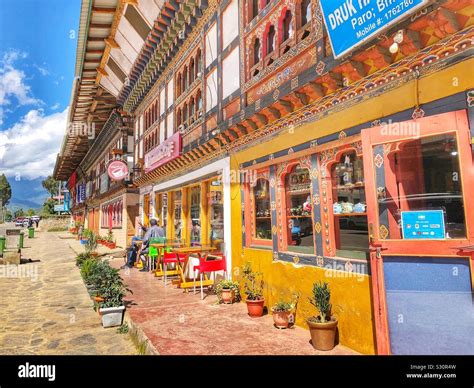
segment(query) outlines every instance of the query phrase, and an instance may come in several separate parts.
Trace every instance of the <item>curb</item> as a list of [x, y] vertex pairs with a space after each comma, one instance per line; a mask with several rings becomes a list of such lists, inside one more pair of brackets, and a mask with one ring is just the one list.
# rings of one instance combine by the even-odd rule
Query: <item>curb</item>
[[124, 323], [128, 324], [129, 330], [129, 334], [134, 341], [136, 345], [144, 344], [145, 348], [144, 355], [160, 355], [158, 351], [151, 342], [139, 325], [135, 323], [130, 317], [126, 310], [124, 318]]

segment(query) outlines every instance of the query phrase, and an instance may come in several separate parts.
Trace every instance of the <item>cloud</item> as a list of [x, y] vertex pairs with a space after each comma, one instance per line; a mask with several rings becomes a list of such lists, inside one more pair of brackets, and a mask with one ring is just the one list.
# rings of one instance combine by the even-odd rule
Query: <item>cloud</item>
[[58, 102], [53, 105], [51, 107], [52, 110], [56, 110], [60, 107], [60, 103]]
[[0, 173], [4, 173], [8, 176], [23, 179], [34, 179], [40, 177], [46, 177], [52, 173], [56, 160], [56, 156], [60, 148], [67, 122], [67, 108], [61, 112], [57, 112], [50, 115], [45, 115], [43, 109], [38, 109], [30, 110], [21, 120], [5, 131], [0, 132]]
[[16, 50], [8, 50], [0, 61], [0, 126], [3, 122], [3, 119], [6, 113], [12, 110], [6, 108], [11, 105], [14, 99], [18, 105], [22, 106], [29, 105], [34, 105], [38, 106], [44, 103], [40, 100], [33, 97], [30, 86], [25, 83], [26, 76], [24, 72], [15, 67], [15, 62], [21, 59], [25, 59], [28, 55], [26, 53]]
[[35, 64], [34, 66], [39, 72], [42, 76], [46, 76], [50, 74], [50, 73], [46, 68]]

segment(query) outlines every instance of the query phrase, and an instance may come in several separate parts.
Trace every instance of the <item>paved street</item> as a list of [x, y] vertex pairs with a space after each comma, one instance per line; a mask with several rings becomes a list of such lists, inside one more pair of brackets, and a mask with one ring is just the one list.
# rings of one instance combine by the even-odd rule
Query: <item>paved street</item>
[[92, 303], [80, 276], [79, 270], [75, 267], [74, 260], [75, 254], [69, 247], [67, 240], [60, 239], [56, 233], [37, 232], [37, 238], [31, 240], [26, 238], [22, 257], [39, 261], [14, 267], [18, 272], [6, 274], [6, 266], [0, 266], [0, 292], [2, 296], [0, 302], [0, 354], [42, 355], [46, 354], [79, 355], [136, 354], [135, 347], [127, 334], [118, 334], [114, 328], [108, 329], [102, 328], [98, 315], [92, 308]]

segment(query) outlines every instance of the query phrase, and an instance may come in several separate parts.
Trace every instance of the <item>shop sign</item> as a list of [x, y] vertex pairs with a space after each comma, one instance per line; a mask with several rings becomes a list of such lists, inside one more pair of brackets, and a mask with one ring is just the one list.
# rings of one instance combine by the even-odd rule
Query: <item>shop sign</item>
[[100, 190], [99, 190], [101, 194], [107, 191], [108, 187], [109, 179], [108, 173], [103, 173], [100, 177]]
[[146, 154], [144, 159], [144, 166], [145, 172], [149, 172], [174, 159], [180, 156], [182, 147], [182, 138], [180, 133], [176, 132], [175, 134], [166, 140], [158, 146]]
[[422, 211], [405, 211], [401, 212], [401, 216], [403, 239], [445, 239], [445, 229], [444, 214], [443, 210], [424, 210]]
[[340, 57], [372, 38], [407, 16], [411, 14], [421, 7], [427, 4], [429, 0], [320, 0], [321, 9], [327, 29], [335, 59]]
[[54, 205], [54, 212], [60, 212], [67, 211], [64, 209], [64, 205], [62, 204], [58, 204], [60, 205]]
[[86, 185], [86, 198], [89, 198], [91, 196], [92, 190], [92, 183], [90, 180]]
[[82, 185], [78, 185], [77, 190], [77, 201], [78, 203], [82, 203], [85, 202], [86, 196], [86, 185], [84, 184], [80, 184]]
[[122, 160], [114, 160], [108, 165], [107, 170], [108, 175], [110, 179], [117, 181], [123, 180], [127, 177], [129, 173], [127, 164]]

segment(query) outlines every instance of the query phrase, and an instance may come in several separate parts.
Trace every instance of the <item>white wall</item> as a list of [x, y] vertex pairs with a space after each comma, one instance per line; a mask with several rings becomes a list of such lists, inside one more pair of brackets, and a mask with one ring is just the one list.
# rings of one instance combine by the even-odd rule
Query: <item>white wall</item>
[[222, 98], [226, 98], [240, 87], [240, 67], [239, 48], [238, 46], [223, 60], [222, 77], [222, 90], [223, 94]]
[[222, 37], [223, 50], [239, 35], [239, 19], [238, 0], [232, 0], [225, 9], [223, 13], [222, 20]]

